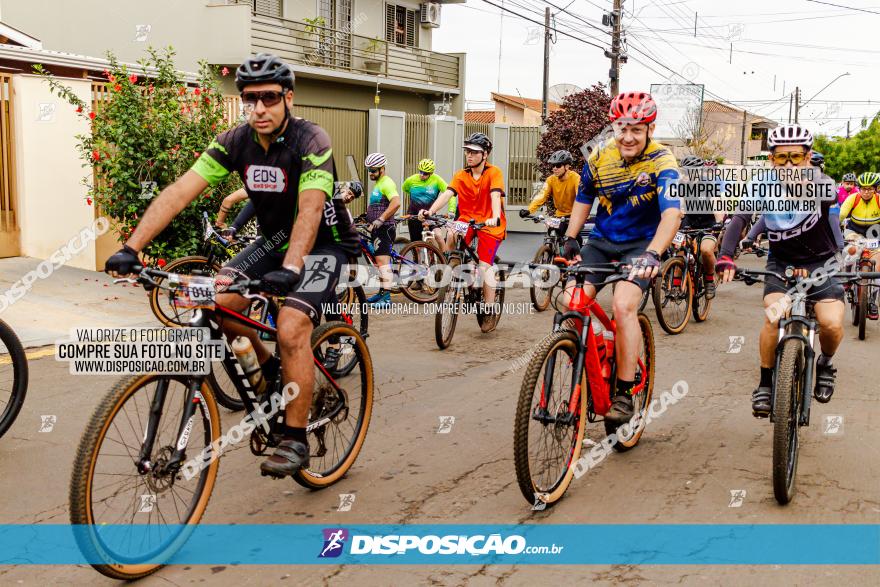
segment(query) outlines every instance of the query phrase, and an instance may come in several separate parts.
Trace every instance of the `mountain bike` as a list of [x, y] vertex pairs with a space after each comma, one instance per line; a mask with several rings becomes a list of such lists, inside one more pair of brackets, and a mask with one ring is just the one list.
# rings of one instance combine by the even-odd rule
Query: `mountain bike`
[[555, 285], [546, 286], [551, 277], [550, 268], [554, 258], [560, 255], [565, 238], [565, 232], [568, 222], [568, 218], [556, 217], [547, 217], [540, 215], [525, 216], [523, 220], [529, 220], [535, 223], [545, 223], [547, 230], [544, 238], [533, 259], [533, 263], [540, 268], [541, 274], [535, 276], [530, 287], [530, 297], [534, 308], [538, 311], [544, 311], [549, 307], [552, 297], [552, 292]]
[[[116, 579], [135, 579], [154, 573], [179, 549], [204, 514], [217, 477], [221, 445], [248, 438], [251, 452], [257, 456], [278, 445], [285, 410], [264, 412], [283, 394], [280, 372], [260, 396], [234, 356], [223, 359], [231, 371], [239, 374], [233, 381], [249, 416], [221, 438], [220, 414], [211, 380], [203, 375], [174, 375], [157, 373], [124, 377], [105, 395], [91, 417], [80, 442], [74, 462], [70, 488], [70, 519], [79, 546], [96, 571]], [[317, 327], [311, 336], [315, 378], [308, 427], [311, 464], [293, 477], [298, 484], [311, 489], [327, 488], [340, 480], [353, 465], [362, 447], [371, 418], [374, 390], [374, 374], [369, 350], [358, 331], [344, 322], [330, 322]], [[217, 325], [218, 315], [276, 337], [275, 329], [214, 303], [217, 282], [211, 277], [178, 275], [143, 267], [136, 279], [117, 280], [167, 288], [178, 304], [196, 310], [187, 328], [209, 328], [211, 341], [225, 338]], [[355, 359], [357, 365], [342, 377], [335, 377], [324, 365], [326, 349], [332, 344], [344, 345]], [[223, 290], [258, 299], [259, 282], [239, 279]]]
[[[534, 348], [521, 385], [514, 423], [514, 458], [517, 481], [522, 494], [530, 504], [551, 506], [561, 499], [571, 482], [583, 444], [587, 422], [595, 422], [609, 412], [616, 382], [615, 339], [617, 329], [615, 320], [609, 318], [595, 299], [588, 298], [583, 288], [588, 274], [609, 274], [605, 284], [626, 279], [627, 275], [620, 273], [628, 267], [620, 262], [592, 266], [568, 266], [560, 270], [575, 281], [568, 309], [556, 313], [552, 332]], [[647, 424], [645, 416], [653, 394], [655, 356], [653, 330], [647, 316], [640, 312], [637, 318], [642, 335], [633, 391], [634, 416], [627, 425], [617, 426], [603, 419], [606, 434], [615, 436], [614, 448], [621, 453], [637, 446]], [[567, 264], [564, 259], [558, 258], [558, 263]]]
[[684, 330], [691, 316], [698, 322], [704, 322], [708, 317], [711, 301], [708, 295], [702, 257], [700, 250], [703, 239], [721, 228], [717, 225], [709, 229], [684, 229], [677, 232], [668, 252], [668, 257], [662, 264], [651, 290], [658, 322], [663, 330], [670, 334], [679, 334]]
[[24, 402], [28, 387], [28, 378], [29, 374], [27, 357], [20, 341], [15, 333], [9, 325], [0, 319], [0, 438], [8, 431], [19, 414]]
[[[427, 279], [431, 270], [443, 264], [444, 258], [442, 252], [433, 244], [423, 241], [411, 242], [404, 237], [397, 237], [391, 252], [391, 269], [395, 286], [389, 289], [392, 293], [402, 293], [413, 302], [422, 303], [430, 303], [437, 299], [438, 292], [431, 279]], [[355, 227], [359, 235], [362, 256], [369, 266], [378, 268], [375, 255], [374, 237], [368, 229], [369, 226], [361, 215], [355, 222]], [[406, 217], [394, 220], [400, 223]], [[400, 239], [404, 240], [400, 243], [396, 242]]]
[[[794, 496], [799, 447], [798, 433], [801, 426], [808, 426], [810, 418], [810, 401], [814, 385], [814, 378], [817, 355], [813, 347], [819, 327], [815, 317], [814, 302], [808, 299], [807, 289], [798, 284], [820, 284], [830, 277], [812, 278], [796, 277], [794, 268], [788, 266], [784, 275], [772, 271], [737, 269], [735, 278], [749, 285], [761, 282], [765, 276], [774, 276], [784, 282], [792, 302], [787, 316], [780, 319], [778, 329], [779, 334], [774, 361], [770, 419], [773, 424], [773, 455], [772, 480], [775, 498], [780, 505], [788, 504]], [[834, 274], [834, 278], [851, 282], [880, 277], [880, 272], [842, 272]]]
[[496, 285], [495, 290], [495, 312], [491, 315], [484, 311], [484, 300], [483, 285], [479, 277], [479, 261], [474, 240], [469, 245], [465, 239], [469, 231], [479, 231], [488, 225], [471, 220], [467, 222], [429, 215], [424, 218], [437, 225], [451, 230], [455, 237], [455, 247], [446, 253], [446, 266], [441, 277], [437, 299], [440, 305], [435, 318], [435, 341], [441, 350], [446, 349], [451, 344], [459, 314], [470, 308], [474, 308], [478, 324], [482, 327], [486, 320], [495, 320], [496, 327], [503, 310], [507, 272], [500, 264], [500, 258], [495, 257], [494, 265]]
[[[852, 319], [852, 324], [858, 327], [858, 340], [865, 340], [869, 303], [878, 303], [878, 294], [880, 287], [876, 282], [865, 282], [861, 281], [846, 288], [846, 297], [851, 309]], [[852, 243], [848, 243], [846, 247], [854, 247], [852, 254], [847, 257], [852, 260], [847, 268], [858, 272], [870, 272], [875, 270], [875, 263], [872, 259], [872, 255], [880, 248], [880, 240], [861, 238]]]

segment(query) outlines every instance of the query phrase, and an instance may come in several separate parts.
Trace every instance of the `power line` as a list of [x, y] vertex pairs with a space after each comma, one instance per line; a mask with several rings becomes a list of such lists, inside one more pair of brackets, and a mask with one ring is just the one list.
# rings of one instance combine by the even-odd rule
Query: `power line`
[[[521, 14], [510, 9], [494, 3], [489, 0], [482, 0], [483, 2], [528, 21], [544, 26], [544, 23], [535, 20], [527, 16]], [[553, 31], [597, 48], [604, 50], [604, 47], [598, 44], [591, 42], [579, 37], [577, 37], [566, 32], [553, 27], [547, 27]]]
[[845, 9], [853, 11], [857, 11], [867, 13], [880, 15], [880, 12], [875, 11], [862, 8], [855, 7], [837, 4], [832, 3], [823, 1], [815, 0], [806, 0], [810, 2], [827, 5]]

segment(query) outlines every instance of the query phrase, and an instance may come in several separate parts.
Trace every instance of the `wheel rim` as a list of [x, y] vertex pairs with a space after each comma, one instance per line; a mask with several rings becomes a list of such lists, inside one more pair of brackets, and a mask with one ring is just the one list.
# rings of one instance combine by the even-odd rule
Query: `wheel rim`
[[444, 341], [449, 341], [452, 335], [457, 319], [457, 313], [451, 309], [451, 304], [456, 304], [461, 302], [463, 291], [462, 285], [457, 278], [448, 287], [443, 300], [441, 300], [444, 304], [444, 309], [442, 309], [441, 330]]
[[[182, 326], [188, 324], [196, 309], [185, 309], [177, 308], [172, 302], [166, 289], [156, 288], [156, 301], [155, 308], [162, 316], [157, 316], [163, 323]], [[190, 275], [195, 271], [205, 271], [208, 267], [207, 259], [200, 260], [194, 259], [182, 262], [178, 265], [172, 264], [168, 267], [164, 269], [171, 273], [186, 275]], [[211, 267], [211, 273], [215, 268]]]
[[[534, 285], [533, 290], [534, 301], [537, 307], [544, 309], [548, 306], [552, 293], [553, 287], [545, 288]], [[538, 273], [537, 282], [545, 283], [549, 280], [551, 269], [541, 269]], [[550, 265], [552, 261], [552, 251], [545, 251], [541, 256], [539, 263], [543, 265]]]
[[683, 325], [688, 316], [690, 296], [689, 285], [689, 277], [684, 269], [684, 263], [671, 263], [663, 275], [661, 281], [661, 290], [662, 296], [659, 310], [666, 324], [672, 329], [677, 329]]
[[799, 428], [798, 424], [800, 404], [801, 364], [800, 359], [796, 363], [796, 373], [792, 380], [791, 399], [791, 412], [789, 416], [789, 444], [786, 472], [786, 485], [788, 489], [788, 493], [791, 494], [794, 482], [798, 456], [799, 437], [798, 434]]

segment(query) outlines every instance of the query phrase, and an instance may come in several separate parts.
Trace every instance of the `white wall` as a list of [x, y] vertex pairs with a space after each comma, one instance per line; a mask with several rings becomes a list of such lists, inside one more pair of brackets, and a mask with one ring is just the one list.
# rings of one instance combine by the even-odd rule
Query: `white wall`
[[[87, 189], [81, 182], [82, 178], [90, 174], [90, 167], [83, 168], [76, 146], [78, 142], [74, 135], [89, 133], [88, 124], [78, 116], [72, 106], [50, 92], [48, 84], [38, 76], [19, 74], [13, 75], [16, 155], [16, 170], [22, 255], [45, 259], [94, 221], [95, 209], [86, 203]], [[95, 269], [95, 245], [93, 241], [81, 252], [66, 265], [87, 269]], [[86, 104], [91, 102], [91, 86], [89, 80], [62, 79]], [[41, 104], [54, 105], [54, 114], [50, 120], [44, 122], [38, 121]]]
[[[384, 153], [387, 158], [386, 174], [394, 181], [399, 191], [404, 179], [405, 137], [405, 113], [394, 111], [372, 109], [369, 113], [368, 153], [379, 152]], [[364, 174], [368, 185], [367, 190], [372, 190], [374, 182], [368, 180], [362, 161], [357, 163]]]

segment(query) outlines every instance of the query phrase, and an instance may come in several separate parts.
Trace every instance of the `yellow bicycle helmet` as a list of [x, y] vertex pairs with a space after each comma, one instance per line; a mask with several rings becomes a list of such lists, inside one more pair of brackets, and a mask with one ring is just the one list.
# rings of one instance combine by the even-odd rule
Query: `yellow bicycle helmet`
[[418, 162], [417, 170], [420, 172], [431, 174], [435, 172], [435, 164], [433, 160], [429, 159], [423, 159]]
[[857, 179], [857, 184], [861, 187], [877, 186], [880, 185], [880, 174], [873, 172], [866, 172], [859, 175]]

